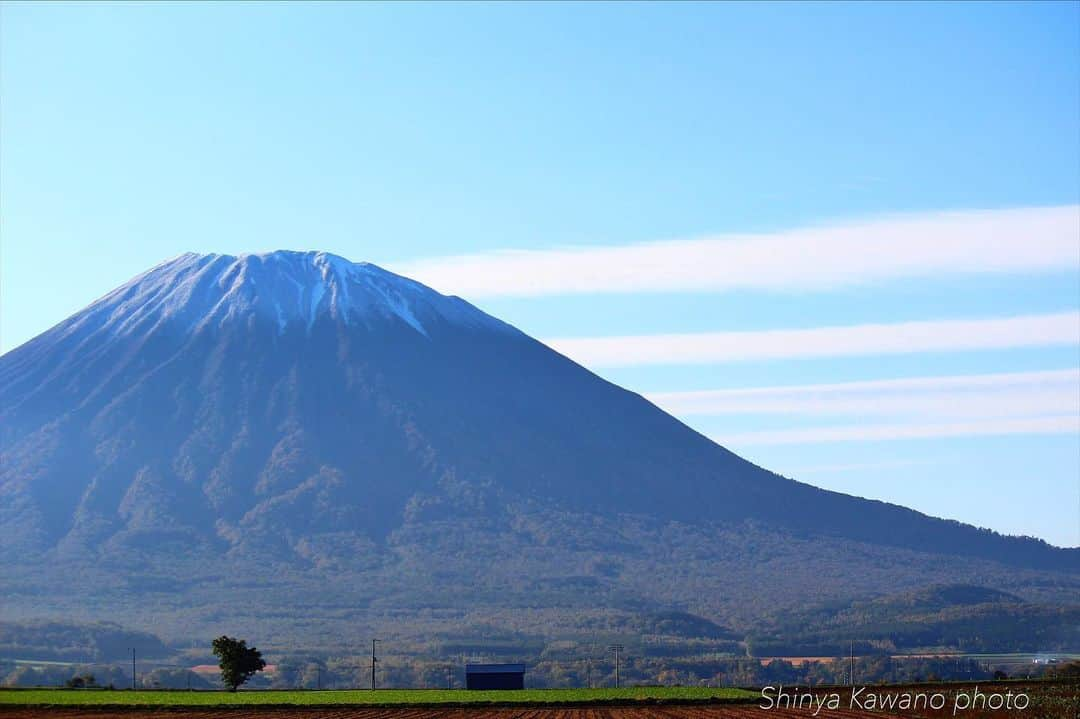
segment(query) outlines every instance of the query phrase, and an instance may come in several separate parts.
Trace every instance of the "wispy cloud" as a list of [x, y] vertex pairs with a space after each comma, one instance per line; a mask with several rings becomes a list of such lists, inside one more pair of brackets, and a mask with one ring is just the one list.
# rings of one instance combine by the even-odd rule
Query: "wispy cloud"
[[1080, 312], [1060, 313], [986, 319], [958, 319], [777, 330], [545, 339], [545, 344], [577, 361], [590, 367], [714, 363], [752, 360], [881, 355], [927, 352], [946, 352], [1060, 345], [1080, 345]]
[[1026, 272], [1076, 268], [1080, 262], [1080, 205], [943, 212], [896, 216], [761, 234], [737, 234], [595, 248], [575, 247], [544, 250], [505, 250], [482, 254], [452, 256], [395, 264], [391, 268], [439, 290], [472, 298], [495, 296], [532, 296], [579, 293], [702, 291], [753, 289], [790, 291], [866, 284], [899, 278], [976, 273]]
[[725, 446], [736, 448], [753, 445], [799, 444], [852, 441], [881, 441], [953, 437], [1031, 434], [1080, 434], [1080, 415], [1063, 415], [966, 421], [945, 423], [852, 425], [744, 432], [721, 435], [713, 435], [712, 439]]
[[911, 378], [829, 384], [657, 393], [646, 393], [647, 398], [668, 412], [678, 416], [748, 414], [765, 414], [829, 416], [841, 415], [918, 417], [924, 419], [965, 418], [994, 418], [1072, 414], [1080, 416], [1080, 369], [1047, 371]]
[[797, 477], [809, 474], [855, 472], [864, 472], [870, 470], [892, 469], [915, 466], [924, 466], [933, 463], [928, 459], [901, 459], [872, 462], [864, 462], [818, 465], [813, 465], [790, 470], [785, 470], [780, 473], [786, 476]]

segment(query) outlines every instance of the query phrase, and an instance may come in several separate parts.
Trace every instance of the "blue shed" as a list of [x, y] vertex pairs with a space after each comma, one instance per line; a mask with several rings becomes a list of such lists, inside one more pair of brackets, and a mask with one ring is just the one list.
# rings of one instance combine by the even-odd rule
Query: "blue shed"
[[524, 689], [525, 664], [466, 664], [466, 688], [470, 690], [507, 690]]

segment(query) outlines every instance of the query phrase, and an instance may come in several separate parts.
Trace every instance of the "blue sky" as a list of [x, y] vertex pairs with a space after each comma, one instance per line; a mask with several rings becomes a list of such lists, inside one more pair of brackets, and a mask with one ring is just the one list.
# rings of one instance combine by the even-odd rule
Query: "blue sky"
[[[319, 249], [387, 266], [464, 297], [659, 404], [753, 461], [807, 482], [1064, 545], [1080, 545], [1080, 97], [1080, 4], [1011, 4], [329, 4], [2, 3], [0, 17], [0, 347], [15, 347], [148, 267], [178, 253]], [[882, 337], [902, 337], [901, 348], [884, 346]]]

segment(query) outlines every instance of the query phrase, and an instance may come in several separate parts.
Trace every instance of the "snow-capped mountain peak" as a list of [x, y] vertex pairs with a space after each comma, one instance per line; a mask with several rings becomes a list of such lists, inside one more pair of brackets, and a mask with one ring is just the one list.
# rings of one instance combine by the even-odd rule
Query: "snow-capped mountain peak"
[[56, 328], [65, 334], [94, 335], [102, 331], [124, 335], [177, 322], [193, 334], [237, 319], [273, 322], [279, 334], [301, 329], [309, 333], [318, 320], [328, 318], [343, 324], [370, 324], [381, 319], [403, 323], [421, 335], [428, 336], [427, 322], [443, 322], [470, 327], [506, 331], [512, 328], [455, 297], [445, 296], [421, 284], [366, 262], [355, 263], [331, 253], [281, 250], [267, 253], [234, 255], [188, 253], [175, 257], [134, 278]]

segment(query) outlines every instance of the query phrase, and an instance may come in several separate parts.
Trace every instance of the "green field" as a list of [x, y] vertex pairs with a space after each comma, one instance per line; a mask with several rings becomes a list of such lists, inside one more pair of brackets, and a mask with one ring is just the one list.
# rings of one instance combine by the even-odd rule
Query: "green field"
[[167, 706], [336, 705], [406, 705], [488, 703], [510, 704], [656, 701], [661, 702], [696, 701], [744, 701], [760, 698], [759, 693], [736, 689], [681, 687], [632, 687], [616, 689], [530, 689], [515, 691], [411, 690], [355, 690], [239, 691], [235, 693], [220, 691], [21, 689], [0, 689], [0, 705], [74, 705], [163, 707]]

